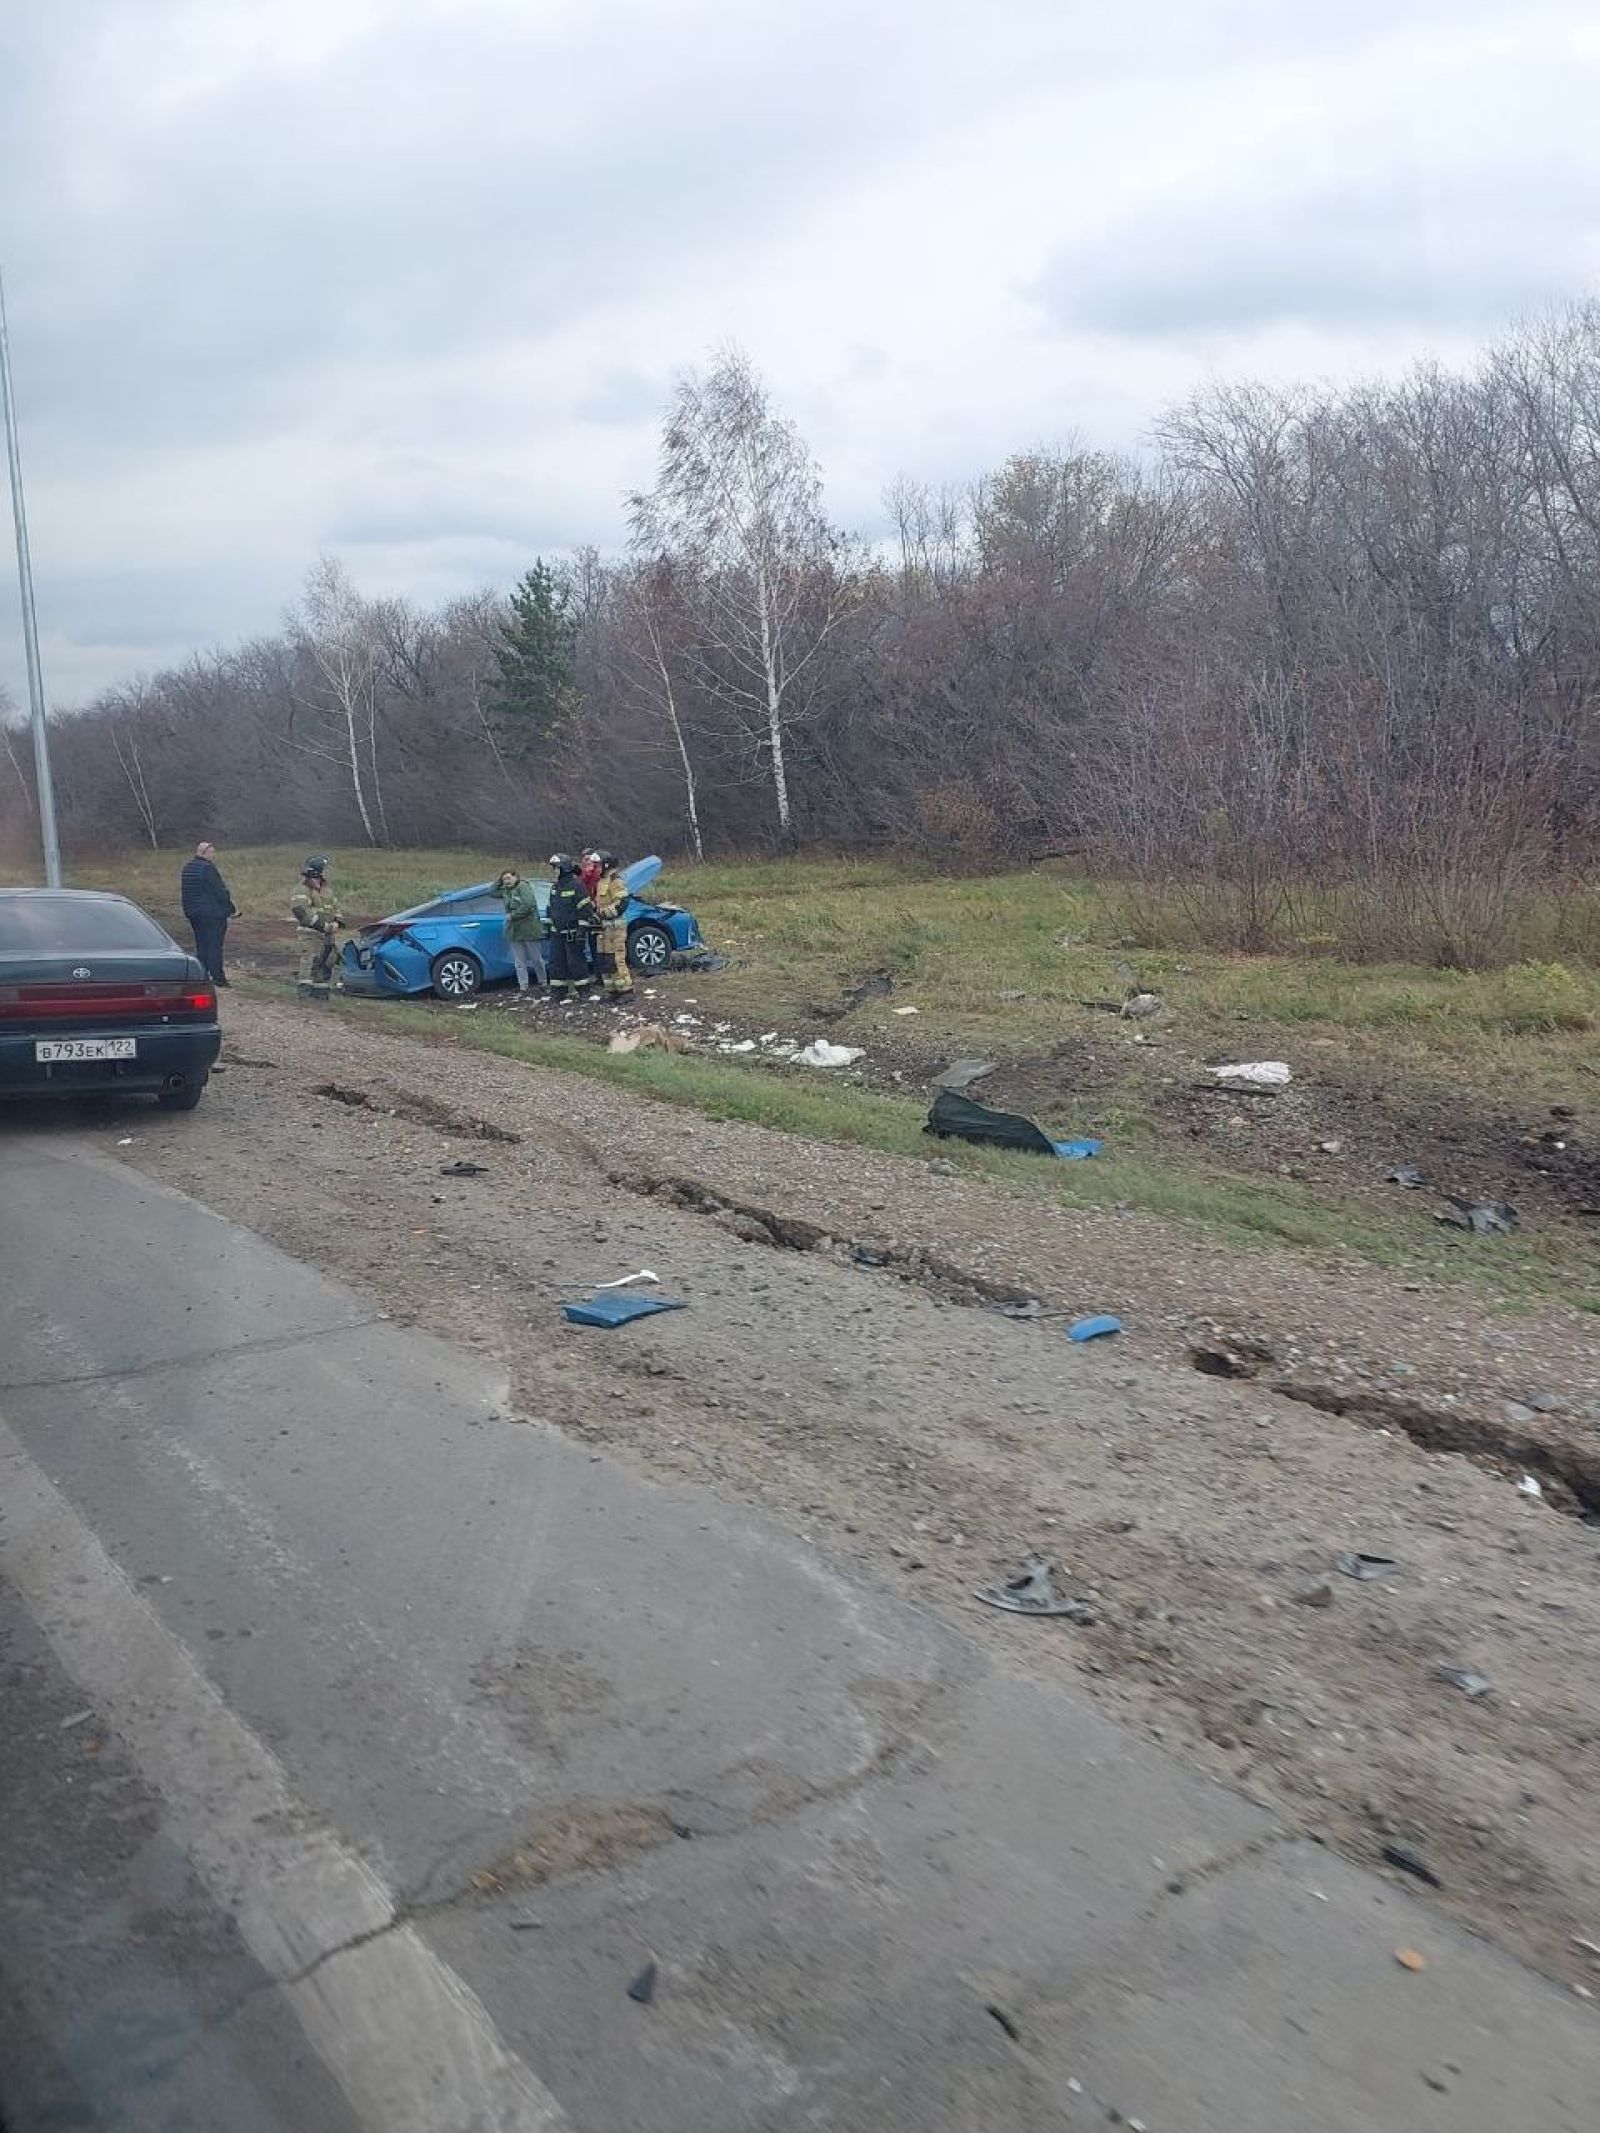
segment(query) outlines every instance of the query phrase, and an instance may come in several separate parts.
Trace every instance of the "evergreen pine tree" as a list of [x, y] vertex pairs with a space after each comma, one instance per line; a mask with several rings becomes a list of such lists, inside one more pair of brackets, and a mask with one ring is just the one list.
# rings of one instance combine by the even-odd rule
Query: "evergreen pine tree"
[[574, 654], [577, 631], [569, 594], [541, 558], [529, 570], [510, 595], [508, 615], [502, 620], [494, 653], [495, 668], [492, 707], [507, 741], [524, 746], [549, 738], [570, 712], [576, 695]]

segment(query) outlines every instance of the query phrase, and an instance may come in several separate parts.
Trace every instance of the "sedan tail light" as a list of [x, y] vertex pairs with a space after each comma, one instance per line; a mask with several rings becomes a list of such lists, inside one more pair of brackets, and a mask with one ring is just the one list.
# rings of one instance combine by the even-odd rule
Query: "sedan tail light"
[[208, 983], [188, 979], [176, 981], [129, 982], [40, 981], [0, 986], [0, 1021], [59, 1019], [100, 1020], [195, 1018], [215, 1015], [217, 1008], [216, 990]]

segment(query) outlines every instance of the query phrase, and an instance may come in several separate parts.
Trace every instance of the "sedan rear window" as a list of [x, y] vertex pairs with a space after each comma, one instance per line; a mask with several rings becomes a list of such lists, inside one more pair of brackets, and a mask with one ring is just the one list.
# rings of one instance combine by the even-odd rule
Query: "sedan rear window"
[[61, 954], [170, 949], [170, 939], [156, 923], [134, 905], [117, 899], [80, 898], [45, 894], [0, 897], [0, 954]]

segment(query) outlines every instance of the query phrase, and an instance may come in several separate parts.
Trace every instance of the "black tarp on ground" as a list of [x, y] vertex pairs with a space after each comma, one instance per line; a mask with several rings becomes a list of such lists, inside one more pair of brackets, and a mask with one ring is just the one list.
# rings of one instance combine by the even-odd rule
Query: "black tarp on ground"
[[1056, 1145], [1036, 1123], [1022, 1116], [988, 1108], [955, 1091], [940, 1090], [931, 1109], [925, 1131], [941, 1138], [953, 1137], [987, 1145], [1053, 1156], [1057, 1153]]

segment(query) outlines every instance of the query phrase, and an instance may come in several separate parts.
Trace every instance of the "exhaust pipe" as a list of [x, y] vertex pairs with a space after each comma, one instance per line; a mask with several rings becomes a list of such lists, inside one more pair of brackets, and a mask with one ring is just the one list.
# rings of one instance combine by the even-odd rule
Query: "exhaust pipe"
[[186, 1086], [186, 1077], [181, 1074], [173, 1073], [165, 1077], [163, 1084], [164, 1091], [175, 1092]]

